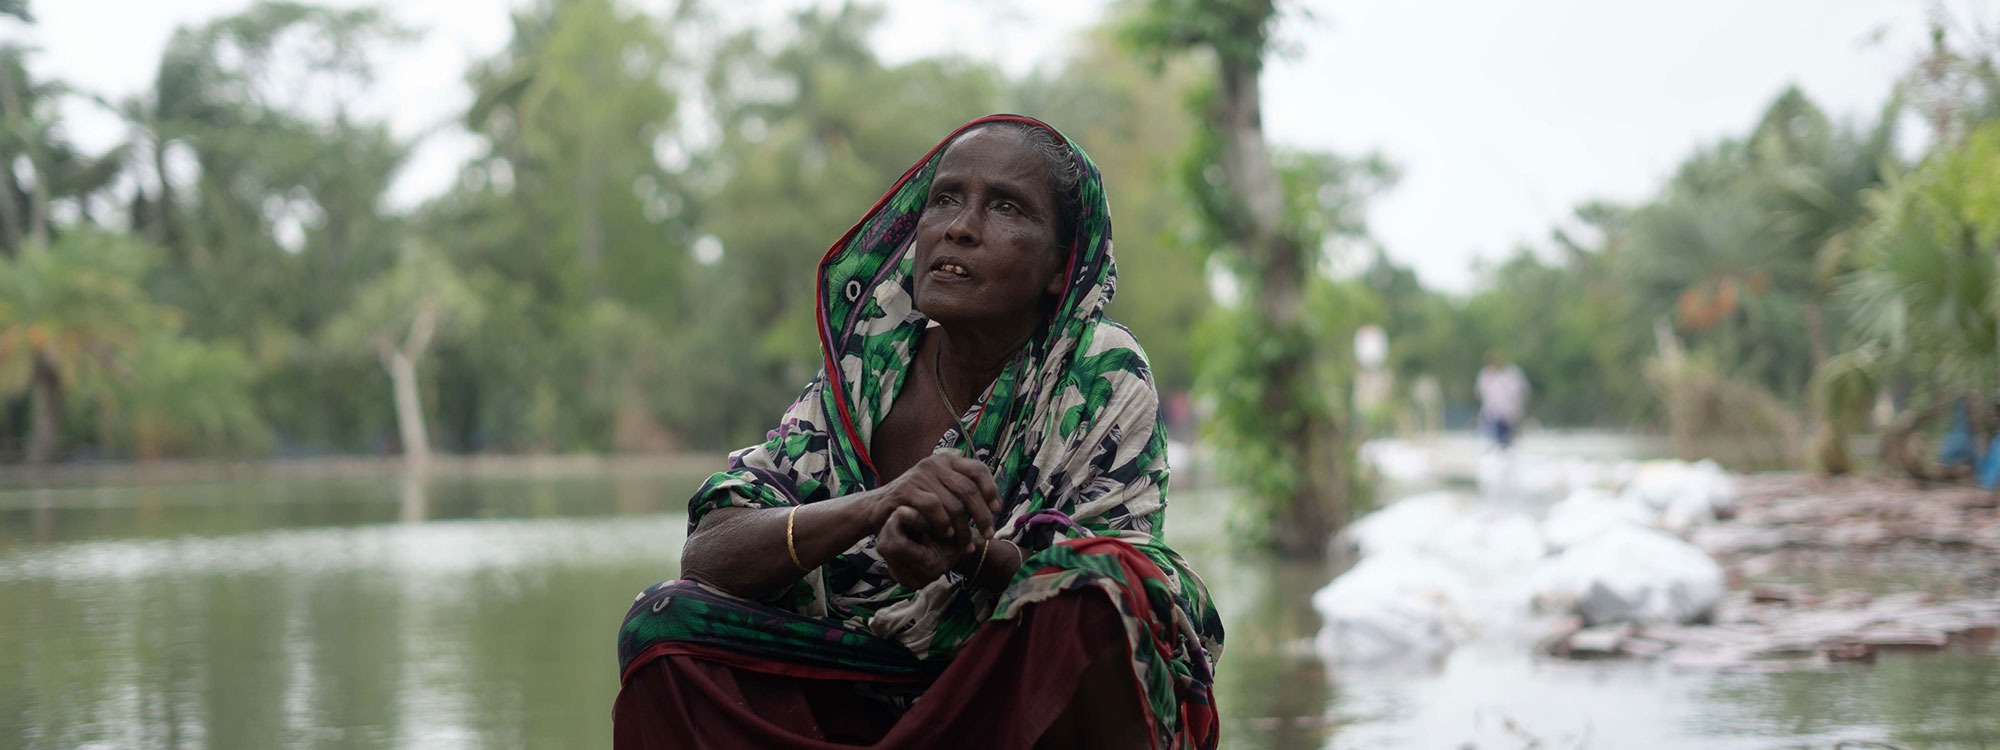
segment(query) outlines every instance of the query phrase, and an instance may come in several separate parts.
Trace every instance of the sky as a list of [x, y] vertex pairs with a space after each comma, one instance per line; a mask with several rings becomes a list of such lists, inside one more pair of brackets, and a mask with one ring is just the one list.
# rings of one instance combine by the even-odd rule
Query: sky
[[[1394, 260], [1415, 268], [1427, 284], [1460, 294], [1477, 286], [1480, 266], [1501, 260], [1523, 243], [1540, 242], [1583, 201], [1643, 201], [1699, 145], [1745, 132], [1785, 86], [1796, 84], [1834, 115], [1871, 123], [1895, 80], [1924, 48], [1927, 3], [1920, 0], [1681, 0], [1675, 3], [1580, 0], [1303, 0], [1279, 30], [1287, 53], [1268, 66], [1263, 88], [1266, 133], [1277, 146], [1347, 153], [1380, 152], [1400, 167], [1403, 180], [1375, 203], [1368, 217], [1375, 236]], [[447, 189], [478, 144], [453, 124], [469, 102], [463, 71], [506, 45], [509, 0], [400, 0], [381, 4], [424, 36], [388, 55], [379, 87], [361, 106], [388, 119], [399, 136], [423, 139], [392, 191], [391, 202], [407, 206]], [[145, 89], [172, 30], [247, 8], [250, 0], [30, 0], [39, 23], [16, 34], [39, 46], [35, 70], [116, 101]], [[891, 63], [944, 53], [990, 59], [1014, 74], [1057, 65], [1109, 4], [1104, 0], [885, 0], [888, 15], [872, 42]], [[109, 147], [125, 134], [118, 122], [93, 104], [73, 100], [64, 111], [73, 138], [88, 150]], [[740, 0], [714, 4], [744, 23], [766, 23], [801, 5], [829, 0]], [[1962, 18], [1993, 9], [1979, 0], [1957, 0]], [[361, 0], [329, 0], [329, 6], [363, 6]], [[668, 0], [640, 0], [635, 6], [664, 6]]]

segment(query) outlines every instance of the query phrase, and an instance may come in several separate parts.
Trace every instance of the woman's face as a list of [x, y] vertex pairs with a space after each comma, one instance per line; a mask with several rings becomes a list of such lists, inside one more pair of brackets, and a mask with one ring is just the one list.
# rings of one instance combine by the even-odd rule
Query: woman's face
[[1038, 152], [1016, 130], [990, 127], [970, 131], [949, 144], [941, 157], [915, 235], [915, 296], [918, 309], [941, 324], [968, 324], [1003, 331], [1014, 329], [1032, 330], [1043, 313], [1045, 296], [1062, 293], [1064, 268], [1057, 238], [1059, 219], [1048, 171]]

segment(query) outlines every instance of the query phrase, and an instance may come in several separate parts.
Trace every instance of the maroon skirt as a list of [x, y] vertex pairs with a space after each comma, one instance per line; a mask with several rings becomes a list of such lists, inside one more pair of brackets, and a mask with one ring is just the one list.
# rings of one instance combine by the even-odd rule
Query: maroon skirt
[[[1028, 607], [1017, 618], [987, 623], [905, 713], [862, 694], [866, 686], [854, 681], [803, 675], [781, 663], [762, 663], [731, 654], [703, 654], [699, 648], [658, 656], [631, 669], [613, 708], [614, 747], [623, 750], [662, 748], [762, 749], [903, 748], [1031, 748], [1069, 707], [1088, 667], [1110, 649], [1129, 662], [1130, 650], [1119, 614], [1100, 592], [1074, 591]], [[1131, 710], [1137, 718], [1146, 715], [1135, 691]]]

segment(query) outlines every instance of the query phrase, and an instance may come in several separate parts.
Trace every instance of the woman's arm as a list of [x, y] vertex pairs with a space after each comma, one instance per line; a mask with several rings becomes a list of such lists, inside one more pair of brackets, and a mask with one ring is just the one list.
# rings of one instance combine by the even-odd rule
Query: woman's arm
[[706, 512], [690, 535], [682, 553], [682, 576], [745, 598], [766, 599], [853, 546], [857, 542], [883, 528], [891, 514], [903, 508], [906, 519], [924, 528], [925, 536], [962, 553], [978, 549], [992, 533], [1000, 498], [989, 471], [976, 460], [943, 454], [930, 456], [882, 488], [803, 505], [765, 508], [723, 507]]
[[789, 518], [794, 508], [721, 508], [710, 512], [688, 538], [681, 559], [683, 577], [739, 596], [761, 600], [776, 594], [805, 574], [793, 562], [786, 538], [788, 520], [792, 527], [792, 547], [808, 570], [824, 564], [879, 528], [871, 524], [869, 509], [870, 492], [866, 492], [795, 507], [797, 516]]

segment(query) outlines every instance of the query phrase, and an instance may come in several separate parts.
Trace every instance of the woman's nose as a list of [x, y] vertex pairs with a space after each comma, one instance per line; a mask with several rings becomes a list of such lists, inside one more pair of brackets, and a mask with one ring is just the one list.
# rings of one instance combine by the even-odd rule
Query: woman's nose
[[969, 245], [979, 242], [982, 221], [978, 207], [968, 206], [958, 211], [945, 228], [945, 239], [951, 243]]

